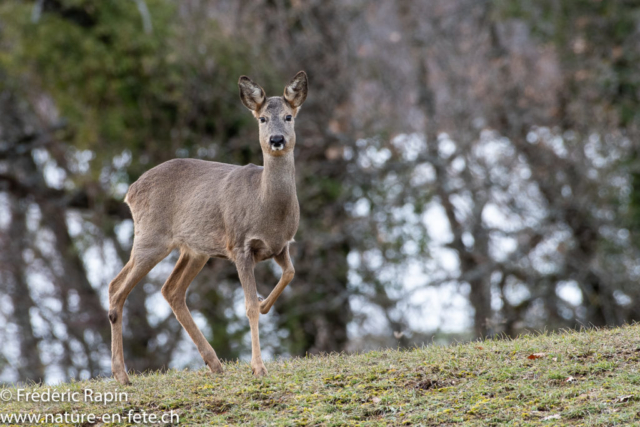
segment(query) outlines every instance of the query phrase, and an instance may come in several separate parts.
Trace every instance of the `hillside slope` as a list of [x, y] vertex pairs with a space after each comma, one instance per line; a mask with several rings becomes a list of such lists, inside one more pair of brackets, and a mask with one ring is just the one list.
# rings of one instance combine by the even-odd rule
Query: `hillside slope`
[[[86, 422], [88, 414], [132, 424], [151, 424], [152, 416], [166, 415], [164, 422], [179, 419], [179, 425], [321, 425], [325, 426], [362, 425], [640, 425], [640, 325], [614, 329], [530, 335], [514, 340], [490, 340], [446, 347], [430, 346], [409, 351], [379, 351], [355, 355], [334, 355], [268, 362], [269, 377], [254, 379], [247, 363], [225, 363], [225, 375], [212, 377], [204, 371], [174, 371], [132, 376], [133, 386], [123, 387], [110, 379], [75, 382], [56, 386], [5, 387], [0, 390], [2, 416], [14, 415], [49, 416], [55, 423], [76, 422], [84, 414], [86, 425], [103, 425], [101, 421]], [[48, 399], [56, 402], [24, 402], [26, 392], [40, 392], [40, 400], [46, 399], [46, 392], [62, 394]]]

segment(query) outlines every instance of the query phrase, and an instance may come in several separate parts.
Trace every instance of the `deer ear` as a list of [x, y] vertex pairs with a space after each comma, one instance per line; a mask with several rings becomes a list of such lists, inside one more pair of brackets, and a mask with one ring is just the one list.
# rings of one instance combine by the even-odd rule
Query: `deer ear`
[[303, 71], [299, 71], [287, 85], [284, 91], [284, 99], [295, 109], [300, 107], [305, 100], [307, 96], [308, 88], [308, 81], [306, 73]]
[[265, 92], [261, 87], [246, 76], [241, 76], [239, 79], [238, 84], [240, 92], [240, 97], [243, 104], [249, 109], [256, 112], [261, 108], [265, 100]]

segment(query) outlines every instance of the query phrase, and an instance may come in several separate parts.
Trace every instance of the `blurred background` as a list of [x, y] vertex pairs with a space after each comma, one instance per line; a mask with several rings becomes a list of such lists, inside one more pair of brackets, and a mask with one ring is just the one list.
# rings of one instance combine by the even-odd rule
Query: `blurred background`
[[[5, 0], [0, 3], [0, 342], [0, 381], [62, 381], [110, 374], [110, 328], [107, 316], [107, 285], [128, 259], [134, 229], [123, 199], [129, 184], [154, 165], [179, 156], [242, 164], [262, 164], [255, 120], [240, 103], [236, 80], [246, 73], [273, 95], [281, 95], [286, 82], [300, 69], [309, 73], [310, 93], [297, 122], [296, 166], [301, 223], [291, 252], [297, 276], [260, 325], [265, 358], [450, 342], [487, 336], [512, 337], [526, 331], [622, 324], [640, 319], [640, 144], [640, 4], [631, 1], [479, 0], [306, 0], [118, 0]], [[199, 355], [159, 292], [178, 256], [172, 254], [135, 288], [124, 307], [125, 361], [135, 371], [203, 366]], [[251, 349], [242, 291], [233, 264], [212, 259], [191, 286], [187, 305], [222, 360], [248, 359]], [[260, 292], [267, 296], [281, 271], [269, 260], [255, 269]]]

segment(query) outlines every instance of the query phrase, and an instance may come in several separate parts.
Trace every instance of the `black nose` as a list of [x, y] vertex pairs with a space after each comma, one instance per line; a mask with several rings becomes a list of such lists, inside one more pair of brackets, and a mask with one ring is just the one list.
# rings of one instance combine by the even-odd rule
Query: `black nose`
[[275, 135], [270, 137], [270, 143], [274, 145], [277, 145], [284, 144], [284, 136], [282, 135]]

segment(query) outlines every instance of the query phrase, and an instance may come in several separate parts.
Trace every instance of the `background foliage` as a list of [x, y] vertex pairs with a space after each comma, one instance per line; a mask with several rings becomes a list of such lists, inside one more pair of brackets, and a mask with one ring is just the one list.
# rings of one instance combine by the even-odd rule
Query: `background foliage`
[[[168, 1], [10, 0], [0, 3], [0, 290], [1, 338], [7, 344], [0, 352], [1, 381], [60, 380], [109, 374], [109, 327], [105, 310], [107, 285], [128, 258], [132, 235], [130, 213], [122, 201], [128, 187], [144, 171], [173, 157], [192, 157], [240, 164], [261, 162], [254, 120], [239, 102], [236, 82], [242, 73], [261, 83], [269, 95], [280, 95], [285, 81], [302, 68], [310, 75], [311, 91], [297, 124], [297, 181], [302, 217], [292, 254], [297, 276], [261, 326], [263, 345], [272, 356], [365, 349], [498, 334], [516, 335], [526, 329], [620, 324], [638, 319], [638, 236], [640, 212], [639, 128], [640, 78], [635, 70], [640, 54], [640, 7], [627, 1], [527, 2], [518, 0], [366, 1]], [[132, 291], [125, 308], [125, 358], [130, 369], [140, 371], [201, 362], [158, 291], [176, 259], [174, 253]], [[241, 290], [232, 264], [212, 259], [192, 285], [187, 304], [220, 357], [230, 359], [246, 356], [249, 344]], [[280, 269], [266, 262], [255, 271], [261, 294], [269, 294]]]

